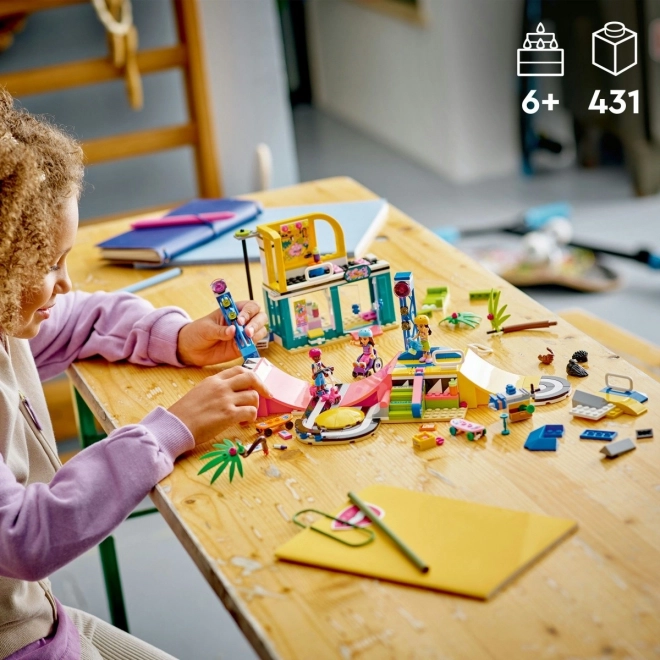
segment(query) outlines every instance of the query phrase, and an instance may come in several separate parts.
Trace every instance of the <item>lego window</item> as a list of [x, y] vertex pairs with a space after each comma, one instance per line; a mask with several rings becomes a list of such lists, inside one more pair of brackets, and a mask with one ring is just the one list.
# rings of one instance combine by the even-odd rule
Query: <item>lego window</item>
[[335, 318], [330, 296], [327, 289], [306, 294], [305, 298], [295, 299], [290, 299], [291, 310], [293, 321], [293, 331], [295, 339], [307, 336], [314, 338], [321, 336], [327, 331], [335, 329]]

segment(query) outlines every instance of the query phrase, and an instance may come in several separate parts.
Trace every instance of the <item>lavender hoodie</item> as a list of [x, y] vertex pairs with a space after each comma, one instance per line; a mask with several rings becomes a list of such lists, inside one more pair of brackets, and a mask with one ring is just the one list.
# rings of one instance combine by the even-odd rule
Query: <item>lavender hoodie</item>
[[[158, 482], [171, 472], [177, 456], [194, 447], [194, 439], [185, 424], [159, 406], [138, 424], [127, 425], [114, 431], [104, 440], [82, 451], [57, 471], [50, 483], [31, 483], [26, 486], [19, 483], [0, 455], [0, 575], [28, 581], [40, 580], [96, 545], [117, 527]], [[42, 381], [64, 371], [73, 361], [97, 355], [112, 361], [127, 360], [138, 365], [151, 366], [161, 363], [183, 367], [176, 358], [177, 332], [190, 320], [182, 310], [171, 307], [154, 310], [149, 303], [131, 294], [76, 292], [59, 297], [49, 319], [43, 322], [39, 334], [29, 342]], [[55, 637], [52, 641], [25, 657], [46, 659], [60, 657]]]

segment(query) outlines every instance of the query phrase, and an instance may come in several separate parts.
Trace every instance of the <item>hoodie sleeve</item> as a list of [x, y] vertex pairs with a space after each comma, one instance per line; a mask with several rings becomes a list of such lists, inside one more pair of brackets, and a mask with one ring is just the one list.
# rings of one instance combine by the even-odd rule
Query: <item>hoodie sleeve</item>
[[24, 486], [19, 483], [0, 454], [0, 576], [36, 581], [44, 578], [96, 545], [121, 523], [157, 483], [171, 472], [176, 456], [195, 447], [194, 439], [185, 425], [165, 409], [158, 407], [144, 418], [141, 423], [126, 426], [114, 431], [105, 439], [83, 450], [59, 469], [50, 483], [34, 483]]
[[42, 381], [62, 373], [73, 361], [98, 355], [110, 361], [126, 360], [144, 366], [159, 364], [182, 366], [176, 355], [178, 332], [191, 320], [184, 311], [175, 307], [154, 308], [150, 303], [135, 295], [123, 292], [108, 293], [104, 292], [90, 293], [77, 291], [59, 297], [51, 312], [50, 318], [42, 322], [38, 335], [30, 340], [30, 346]]

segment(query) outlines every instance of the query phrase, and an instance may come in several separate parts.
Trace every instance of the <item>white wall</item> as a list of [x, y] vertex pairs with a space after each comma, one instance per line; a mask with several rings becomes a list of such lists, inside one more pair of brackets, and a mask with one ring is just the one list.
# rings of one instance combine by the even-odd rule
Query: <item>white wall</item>
[[519, 166], [515, 57], [522, 19], [522, 0], [426, 0], [428, 23], [422, 27], [370, 10], [347, 0], [312, 0], [309, 6], [309, 33], [315, 101], [319, 107], [364, 130], [456, 183], [514, 173]]
[[298, 168], [280, 26], [275, 0], [200, 0], [200, 6], [212, 108], [216, 122], [216, 135], [222, 168], [223, 184], [227, 194], [244, 193], [255, 189], [258, 182], [255, 149], [260, 142], [268, 144], [273, 154], [273, 188], [298, 183]]

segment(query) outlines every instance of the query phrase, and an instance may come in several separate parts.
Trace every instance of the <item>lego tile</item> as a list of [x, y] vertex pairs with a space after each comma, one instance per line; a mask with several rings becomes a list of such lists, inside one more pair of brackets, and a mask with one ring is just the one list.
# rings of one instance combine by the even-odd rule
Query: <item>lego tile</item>
[[653, 438], [653, 430], [652, 428], [649, 428], [645, 429], [637, 429], [636, 432], [636, 439], [648, 439]]
[[594, 440], [605, 441], [611, 441], [619, 434], [615, 431], [605, 431], [589, 429], [585, 429], [580, 435], [580, 439]]
[[633, 450], [637, 447], [630, 438], [625, 438], [611, 443], [601, 448], [600, 453], [602, 453], [609, 458], [613, 458]]
[[278, 432], [278, 434], [281, 438], [285, 440], [289, 440], [293, 437], [291, 433], [287, 430], [282, 430]]
[[538, 406], [555, 403], [568, 397], [572, 391], [572, 387], [568, 380], [557, 376], [543, 375], [540, 379], [538, 386], [534, 388], [533, 395], [534, 402]]
[[564, 433], [564, 426], [561, 424], [549, 424], [542, 427], [544, 430], [543, 437], [552, 437], [556, 438], [563, 437]]
[[640, 403], [644, 403], [648, 400], [648, 396], [644, 393], [633, 390], [622, 390], [610, 387], [606, 387], [600, 390], [600, 391], [606, 394], [611, 394], [617, 396], [632, 398]]

